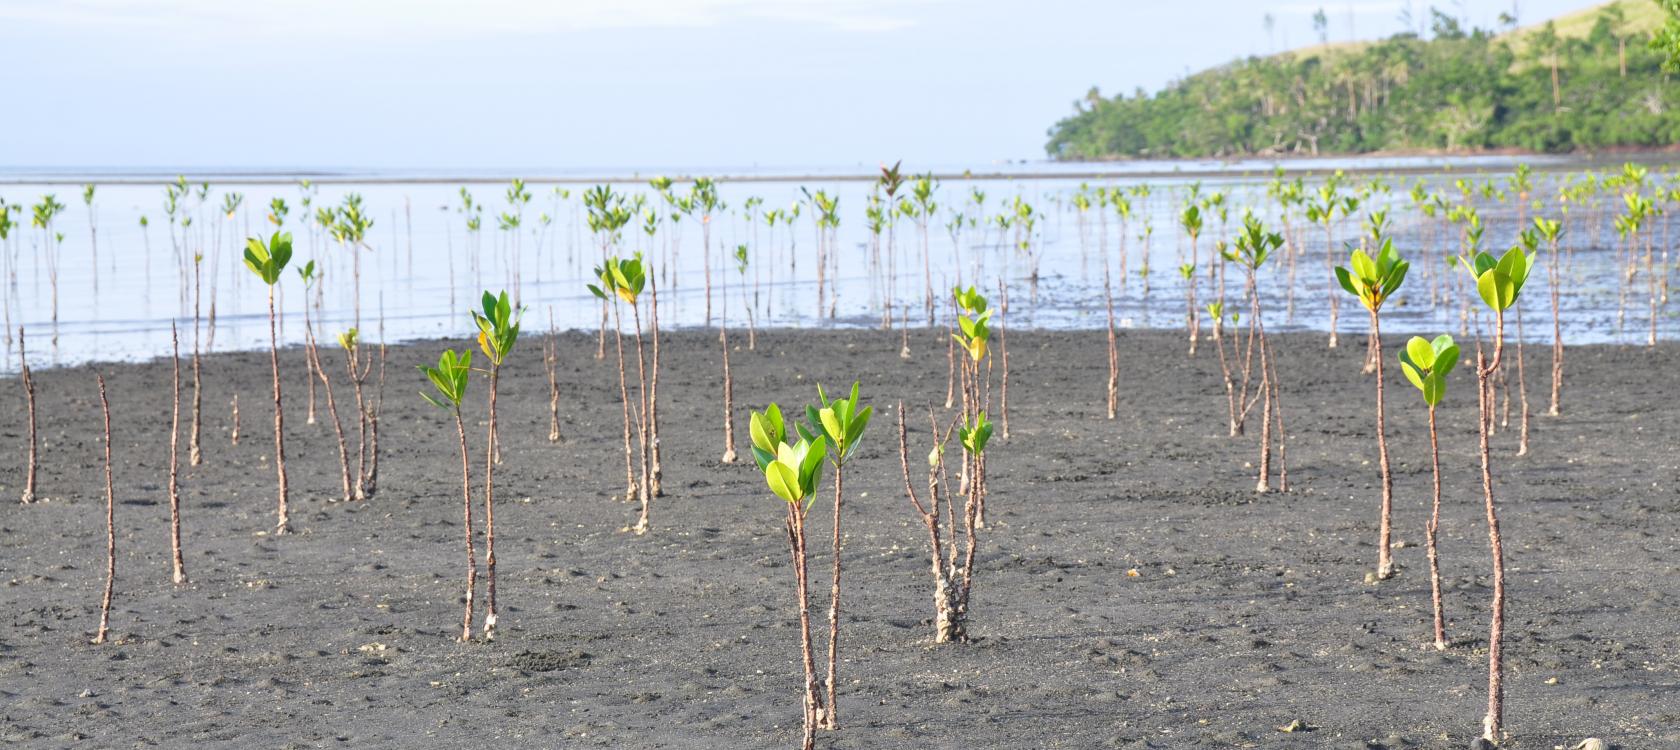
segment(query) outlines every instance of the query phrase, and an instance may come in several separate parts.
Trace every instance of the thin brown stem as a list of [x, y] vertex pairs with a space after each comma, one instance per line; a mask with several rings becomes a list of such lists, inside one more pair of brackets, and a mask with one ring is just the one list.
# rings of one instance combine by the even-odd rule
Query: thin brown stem
[[[1378, 562], [1376, 576], [1380, 580], [1390, 578], [1393, 572], [1391, 549], [1392, 526], [1391, 522], [1392, 500], [1392, 479], [1386, 439], [1385, 420], [1384, 373], [1382, 358], [1378, 356], [1376, 367], [1377, 384], [1376, 411], [1376, 420], [1381, 491]], [[1371, 339], [1380, 350], [1380, 325], [1378, 311], [1374, 308], [1370, 308]]]
[[272, 380], [274, 399], [274, 426], [276, 469], [278, 482], [277, 492], [278, 493], [276, 535], [284, 535], [289, 533], [288, 495], [288, 485], [284, 447], [284, 429], [281, 382], [279, 372], [274, 292], [273, 286], [270, 284], [268, 297], [271, 340], [271, 354]]
[[38, 464], [38, 437], [34, 382], [27, 360], [25, 342], [25, 330], [21, 325], [18, 329], [19, 355], [21, 382], [26, 397], [27, 413], [28, 451], [25, 484], [21, 497], [21, 502], [26, 505], [36, 500]]
[[1445, 650], [1448, 645], [1445, 632], [1445, 623], [1438, 558], [1438, 532], [1440, 520], [1441, 494], [1441, 477], [1436, 424], [1436, 410], [1434, 406], [1429, 406], [1429, 425], [1433, 482], [1431, 513], [1426, 529], [1427, 550], [1430, 569], [1432, 603], [1434, 627], [1434, 645], [1437, 650]]
[[841, 554], [841, 513], [843, 493], [843, 465], [837, 462], [835, 470], [832, 540], [832, 578], [830, 607], [828, 617], [830, 632], [827, 657], [827, 712], [824, 718], [824, 729], [837, 730], [837, 657], [840, 634], [839, 614], [840, 610], [842, 561]]
[[172, 570], [172, 581], [178, 585], [185, 584], [189, 581], [185, 571], [181, 539], [181, 527], [178, 473], [178, 452], [180, 412], [180, 367], [179, 338], [176, 326], [172, 321], [172, 405], [169, 456], [168, 494], [170, 506], [170, 523]]
[[497, 622], [494, 529], [493, 481], [495, 447], [497, 442], [496, 425], [499, 365], [492, 362], [490, 372], [485, 485], [485, 508], [486, 576], [487, 581], [486, 598], [486, 615], [484, 623], [484, 637], [486, 641], [494, 640]]
[[114, 585], [116, 574], [116, 538], [114, 530], [114, 485], [113, 481], [110, 408], [106, 392], [105, 382], [102, 374], [96, 374], [103, 418], [104, 436], [104, 459], [107, 508], [106, 507], [107, 577], [103, 592], [100, 620], [93, 644], [102, 644], [107, 640], [110, 610], [114, 593]]
[[455, 423], [457, 427], [461, 457], [463, 504], [464, 533], [467, 565], [465, 604], [460, 641], [467, 642], [471, 640], [471, 630], [477, 574], [476, 555], [474, 540], [473, 507], [470, 484], [470, 463], [467, 439], [461, 414], [459, 404], [454, 407]]

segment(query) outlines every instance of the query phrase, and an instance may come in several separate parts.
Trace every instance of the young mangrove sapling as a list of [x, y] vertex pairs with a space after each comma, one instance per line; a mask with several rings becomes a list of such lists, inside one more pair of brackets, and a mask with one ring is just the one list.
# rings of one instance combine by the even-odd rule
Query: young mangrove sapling
[[1443, 334], [1431, 341], [1420, 337], [1412, 337], [1398, 355], [1402, 370], [1410, 382], [1419, 389], [1428, 409], [1433, 487], [1430, 519], [1426, 525], [1426, 544], [1430, 570], [1434, 624], [1434, 646], [1439, 651], [1447, 648], [1437, 545], [1441, 502], [1441, 475], [1436, 424], [1436, 408], [1446, 392], [1446, 377], [1456, 365], [1459, 357], [1459, 348], [1449, 335]]
[[436, 396], [422, 391], [420, 395], [429, 403], [452, 413], [457, 430], [461, 461], [464, 533], [467, 562], [465, 609], [459, 641], [470, 642], [475, 589], [477, 573], [468, 447], [460, 405], [467, 388], [473, 355], [470, 350], [464, 350], [458, 355], [452, 350], [444, 349], [435, 368], [424, 365], [418, 366], [438, 392]]
[[1489, 646], [1488, 710], [1483, 722], [1483, 739], [1496, 744], [1500, 738], [1503, 715], [1503, 663], [1502, 658], [1505, 592], [1504, 558], [1495, 499], [1489, 440], [1495, 413], [1492, 384], [1502, 362], [1504, 313], [1516, 303], [1535, 260], [1518, 246], [1512, 248], [1497, 260], [1487, 253], [1478, 253], [1469, 261], [1459, 260], [1460, 265], [1468, 269], [1474, 279], [1479, 296], [1494, 313], [1494, 351], [1490, 361], [1478, 347], [1476, 364], [1477, 370], [1479, 415], [1478, 424], [1481, 473], [1492, 563], [1493, 583]]
[[486, 615], [484, 623], [484, 640], [493, 640], [497, 623], [496, 594], [493, 495], [494, 457], [498, 440], [497, 427], [497, 395], [500, 368], [517, 341], [522, 313], [516, 314], [506, 290], [495, 296], [486, 290], [481, 297], [483, 312], [473, 311], [472, 316], [479, 331], [477, 338], [480, 347], [490, 364], [489, 371], [488, 417], [485, 484], [486, 594]]
[[[1336, 277], [1343, 289], [1356, 296], [1369, 312], [1371, 338], [1380, 351], [1380, 330], [1379, 315], [1382, 304], [1402, 285], [1410, 265], [1400, 258], [1393, 246], [1392, 238], [1385, 238], [1375, 260], [1359, 249], [1350, 255], [1350, 268], [1338, 266], [1334, 269]], [[1385, 432], [1384, 378], [1382, 360], [1379, 356], [1376, 369], [1376, 423], [1381, 492], [1378, 564], [1375, 576], [1378, 581], [1392, 576], [1391, 535], [1392, 481]]]
[[281, 384], [279, 370], [275, 307], [275, 286], [292, 255], [292, 237], [289, 233], [275, 232], [267, 242], [258, 237], [248, 238], [244, 257], [245, 265], [267, 285], [271, 346], [271, 357], [274, 412], [274, 430], [278, 501], [276, 535], [289, 534], [288, 489], [284, 447], [284, 428]]
[[841, 593], [841, 545], [843, 474], [846, 463], [856, 455], [857, 449], [872, 414], [872, 407], [860, 407], [859, 383], [855, 381], [848, 397], [829, 400], [819, 384], [818, 391], [821, 407], [806, 406], [806, 415], [811, 433], [820, 436], [827, 444], [826, 453], [834, 468], [835, 477], [834, 486], [832, 551], [832, 584], [829, 616], [830, 636], [828, 647], [827, 699], [828, 710], [824, 718], [824, 729], [837, 729], [837, 657], [840, 628], [839, 613]]
[[815, 499], [827, 443], [823, 438], [805, 434], [795, 443], [789, 445], [781, 410], [772, 402], [763, 413], [753, 412], [750, 417], [753, 456], [771, 491], [785, 502], [785, 526], [796, 579], [796, 596], [800, 627], [804, 675], [803, 720], [803, 749], [810, 750], [814, 747], [814, 733], [825, 712], [816, 670], [810, 624], [805, 523], [808, 511]]

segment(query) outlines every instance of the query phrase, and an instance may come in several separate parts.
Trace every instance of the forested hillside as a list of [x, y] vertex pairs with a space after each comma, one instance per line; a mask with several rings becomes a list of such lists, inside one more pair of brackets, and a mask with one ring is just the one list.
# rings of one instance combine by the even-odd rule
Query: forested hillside
[[1434, 11], [1427, 35], [1409, 33], [1374, 42], [1321, 46], [1264, 57], [1250, 57], [1192, 75], [1158, 92], [1103, 97], [1094, 89], [1049, 131], [1048, 154], [1055, 159], [1206, 157], [1282, 154], [1363, 153], [1382, 151], [1511, 149], [1560, 152], [1622, 146], [1657, 147], [1680, 143], [1680, 92], [1649, 41], [1663, 21], [1662, 11], [1650, 0], [1621, 0], [1583, 12], [1506, 33], [1464, 28], [1454, 17]]

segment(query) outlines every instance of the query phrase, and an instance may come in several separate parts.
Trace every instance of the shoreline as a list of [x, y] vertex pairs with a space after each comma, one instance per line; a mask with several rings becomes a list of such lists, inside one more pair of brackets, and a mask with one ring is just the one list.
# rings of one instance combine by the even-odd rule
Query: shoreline
[[[1102, 179], [1159, 180], [1178, 178], [1247, 178], [1270, 175], [1275, 166], [1292, 176], [1313, 177], [1335, 173], [1417, 175], [1476, 171], [1475, 164], [1455, 168], [1454, 160], [1534, 159], [1536, 172], [1602, 168], [1628, 161], [1664, 165], [1680, 162], [1680, 148], [1553, 154], [1507, 149], [1466, 152], [1408, 151], [1310, 155], [1300, 154], [1230, 158], [1153, 159], [1126, 157], [1086, 160], [1023, 160], [1019, 171], [994, 165], [980, 169], [934, 169], [931, 174], [941, 181], [1078, 180]], [[187, 176], [189, 183], [205, 182], [257, 186], [290, 185], [305, 179], [320, 185], [366, 184], [371, 185], [468, 185], [501, 184], [516, 177], [531, 185], [631, 184], [666, 175], [679, 183], [705, 176], [719, 183], [873, 182], [879, 178], [875, 170], [843, 168], [835, 172], [767, 169], [760, 173], [731, 166], [713, 171], [689, 169], [612, 171], [604, 170], [575, 174], [541, 168], [525, 172], [512, 169], [383, 170], [354, 168], [309, 170], [154, 168], [73, 171], [69, 169], [17, 167], [0, 169], [0, 185], [165, 185], [175, 182], [177, 176]], [[1297, 166], [1309, 162], [1358, 162], [1386, 160], [1432, 160], [1423, 164], [1393, 166]], [[1102, 169], [1103, 165], [1117, 167], [1129, 164], [1163, 165], [1144, 170]], [[1254, 161], [1252, 169], [1229, 166]], [[1068, 169], [1046, 168], [1064, 164]]]

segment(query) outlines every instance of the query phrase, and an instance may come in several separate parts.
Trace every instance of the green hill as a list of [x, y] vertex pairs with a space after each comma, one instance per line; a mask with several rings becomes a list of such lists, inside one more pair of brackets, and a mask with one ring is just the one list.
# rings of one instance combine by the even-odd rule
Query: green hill
[[1503, 33], [1461, 28], [1453, 18], [1436, 13], [1427, 39], [1406, 33], [1378, 41], [1325, 45], [1264, 57], [1250, 57], [1191, 75], [1152, 95], [1145, 92], [1104, 98], [1093, 92], [1075, 105], [1075, 112], [1050, 129], [1046, 153], [1057, 159], [1228, 157], [1249, 155], [1500, 149], [1564, 152], [1615, 147], [1659, 147], [1680, 143], [1680, 93], [1662, 70], [1663, 56], [1649, 48], [1648, 41], [1663, 22], [1665, 13], [1650, 0], [1620, 0]]

